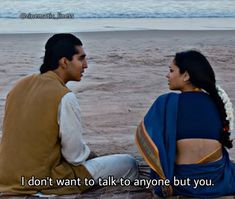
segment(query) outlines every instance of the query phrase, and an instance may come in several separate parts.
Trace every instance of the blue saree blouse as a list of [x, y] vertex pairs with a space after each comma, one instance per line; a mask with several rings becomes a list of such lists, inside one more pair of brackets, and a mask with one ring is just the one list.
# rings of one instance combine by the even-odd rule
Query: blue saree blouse
[[[229, 158], [228, 152], [223, 148], [223, 152], [222, 159], [213, 162], [196, 164], [178, 165], [175, 164], [176, 145], [176, 139], [178, 120], [179, 114], [178, 116], [180, 94], [172, 93], [168, 93], [157, 98], [140, 124], [137, 129], [136, 134], [136, 143], [143, 157], [151, 168], [151, 179], [167, 179], [171, 182], [170, 186], [155, 186], [154, 190], [156, 194], [162, 197], [166, 197], [174, 195], [182, 195], [190, 197], [205, 197], [203, 198], [218, 197], [228, 195], [235, 195], [235, 165]], [[189, 179], [190, 183], [186, 185], [177, 185], [174, 183], [174, 179], [182, 180]], [[206, 181], [210, 182], [210, 184], [196, 186], [195, 182], [199, 181], [205, 182]], [[207, 106], [207, 104], [200, 104], [200, 106]]]
[[189, 138], [199, 138], [212, 139], [219, 140], [220, 136], [220, 132], [222, 125], [220, 115], [215, 103], [207, 93], [203, 92], [184, 92], [179, 95], [178, 109], [177, 122], [177, 131], [176, 140], [184, 139]]

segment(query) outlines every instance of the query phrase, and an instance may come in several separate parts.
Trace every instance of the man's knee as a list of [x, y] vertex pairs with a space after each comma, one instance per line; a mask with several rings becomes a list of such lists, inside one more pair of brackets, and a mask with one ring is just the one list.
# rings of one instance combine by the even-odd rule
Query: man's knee
[[138, 168], [138, 165], [134, 157], [130, 155], [126, 154], [125, 155], [126, 160], [131, 167]]
[[123, 160], [122, 164], [124, 164], [126, 168], [127, 173], [126, 177], [130, 179], [131, 180], [133, 180], [139, 177], [139, 173], [138, 164], [134, 157], [130, 155], [126, 154], [123, 154]]

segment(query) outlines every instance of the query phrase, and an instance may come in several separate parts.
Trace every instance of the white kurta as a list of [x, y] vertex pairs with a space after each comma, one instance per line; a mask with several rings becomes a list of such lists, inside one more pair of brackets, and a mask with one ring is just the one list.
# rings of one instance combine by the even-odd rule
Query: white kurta
[[84, 131], [82, 125], [80, 108], [77, 97], [76, 97], [74, 93], [70, 92], [63, 96], [61, 100], [58, 110], [58, 115], [59, 133], [61, 140], [62, 149], [61, 150], [64, 157], [68, 162], [74, 165], [77, 165], [83, 163], [88, 157], [90, 153], [90, 149], [89, 148], [84, 141], [82, 137], [83, 131]]
[[83, 164], [89, 172], [93, 178], [97, 183], [99, 178], [107, 178], [112, 175], [115, 179], [126, 178], [133, 180], [138, 177], [138, 166], [135, 160], [132, 156], [125, 154], [118, 154], [103, 156], [88, 160], [87, 159], [91, 151], [82, 138], [83, 130], [81, 119], [80, 107], [77, 99], [74, 93], [70, 92], [63, 97], [59, 106], [58, 113], [58, 121], [60, 128], [60, 132], [59, 133], [61, 140], [62, 149], [61, 150], [64, 157], [68, 162], [76, 166], [76, 165]]

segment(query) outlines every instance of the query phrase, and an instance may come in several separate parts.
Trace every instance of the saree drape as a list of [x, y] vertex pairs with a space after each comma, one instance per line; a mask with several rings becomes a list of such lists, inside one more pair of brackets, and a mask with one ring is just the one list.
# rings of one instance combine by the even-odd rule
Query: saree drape
[[[136, 143], [143, 157], [151, 168], [151, 173], [150, 177], [153, 179], [166, 179], [170, 180], [171, 184], [170, 186], [155, 186], [154, 190], [156, 194], [162, 197], [167, 197], [173, 195], [182, 195], [192, 197], [216, 197], [235, 194], [235, 165], [230, 161], [228, 153], [225, 149], [222, 150], [223, 156], [220, 160], [208, 163], [181, 165], [175, 165], [176, 143], [177, 117], [179, 94], [173, 93], [169, 93], [159, 97], [153, 104], [144, 118], [144, 119], [137, 128], [136, 137]], [[181, 181], [189, 179], [187, 185], [181, 183], [181, 185], [176, 184], [174, 180], [181, 180]]]

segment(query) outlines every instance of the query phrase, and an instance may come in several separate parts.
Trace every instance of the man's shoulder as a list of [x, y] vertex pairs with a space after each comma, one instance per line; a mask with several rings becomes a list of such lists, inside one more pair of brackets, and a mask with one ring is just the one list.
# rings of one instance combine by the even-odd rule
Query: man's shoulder
[[40, 74], [29, 74], [31, 75], [26, 75], [26, 76], [19, 79], [16, 83], [17, 86], [18, 84], [26, 82], [31, 80], [32, 79], [33, 79], [39, 75]]
[[37, 74], [30, 74], [32, 75], [28, 75], [19, 79], [20, 80], [17, 80], [12, 89], [13, 89], [23, 84], [27, 84], [29, 81], [37, 76]]
[[42, 74], [38, 73], [39, 74], [32, 74], [24, 77], [17, 81], [10, 91], [9, 93], [13, 93], [12, 92], [24, 90], [25, 92], [32, 91], [36, 91], [34, 90], [50, 93], [51, 95], [54, 94], [59, 93], [59, 95], [64, 95], [68, 92], [70, 91], [67, 87], [54, 79], [47, 78], [43, 78]]

